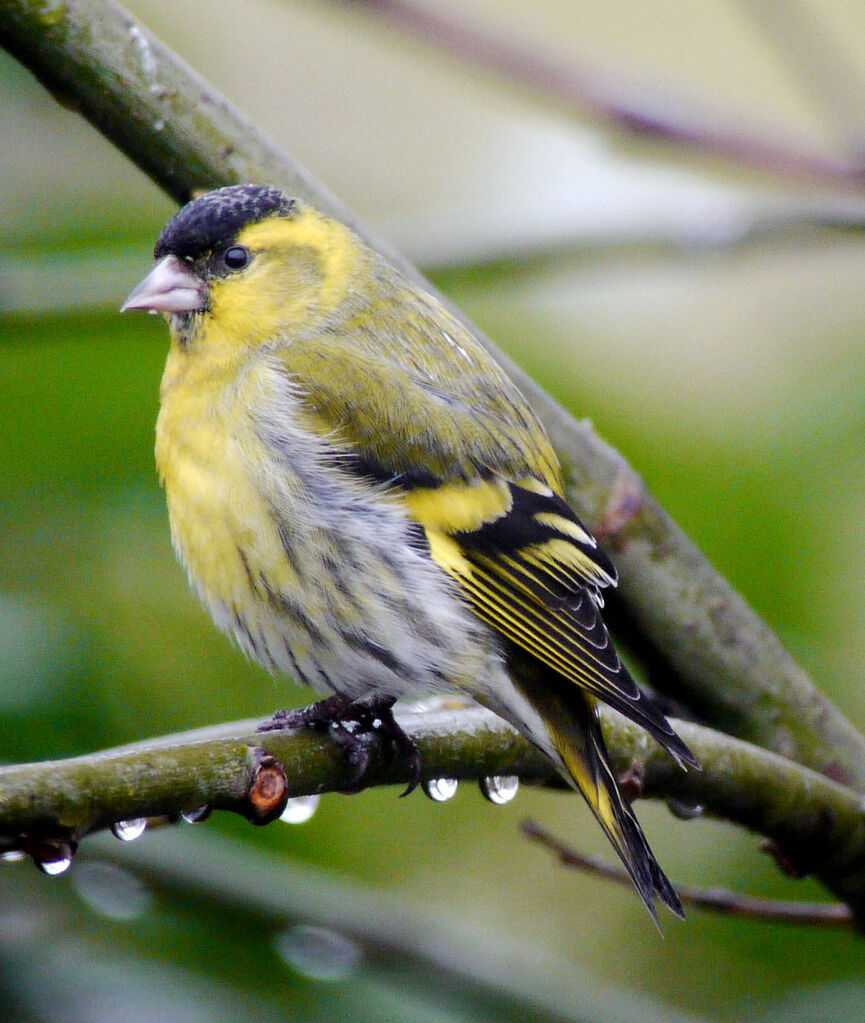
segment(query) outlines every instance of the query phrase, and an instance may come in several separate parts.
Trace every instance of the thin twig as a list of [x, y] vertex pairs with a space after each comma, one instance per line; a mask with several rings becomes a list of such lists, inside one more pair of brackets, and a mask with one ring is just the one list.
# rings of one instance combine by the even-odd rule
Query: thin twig
[[[775, 923], [792, 923], [823, 927], [852, 927], [854, 920], [853, 914], [848, 905], [841, 903], [821, 903], [763, 899], [720, 888], [708, 889], [678, 884], [675, 890], [684, 904], [722, 914]], [[580, 853], [557, 838], [530, 818], [520, 826], [523, 833], [547, 848], [556, 855], [562, 864], [625, 886], [631, 886], [631, 880], [624, 868], [593, 855]]]
[[458, 56], [473, 66], [482, 67], [529, 87], [572, 112], [587, 113], [645, 139], [677, 144], [703, 155], [747, 165], [763, 171], [861, 189], [865, 183], [865, 166], [861, 152], [850, 146], [850, 159], [834, 159], [735, 130], [717, 128], [717, 115], [707, 110], [685, 117], [682, 100], [671, 97], [664, 110], [655, 90], [639, 89], [604, 79], [596, 70], [577, 66], [576, 60], [556, 60], [522, 42], [515, 44], [484, 29], [470, 25], [464, 17], [420, 7], [406, 0], [353, 0], [352, 6], [364, 6], [426, 42]]

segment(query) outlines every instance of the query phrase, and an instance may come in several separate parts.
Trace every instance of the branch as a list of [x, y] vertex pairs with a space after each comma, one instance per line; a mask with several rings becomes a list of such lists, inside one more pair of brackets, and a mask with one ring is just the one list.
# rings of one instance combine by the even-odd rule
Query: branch
[[[287, 798], [345, 789], [353, 783], [353, 769], [341, 748], [325, 733], [310, 730], [255, 733], [254, 722], [245, 721], [62, 761], [10, 766], [0, 769], [0, 849], [22, 849], [48, 862], [71, 856], [84, 836], [126, 820], [173, 817], [202, 808], [233, 811], [261, 824], [278, 816]], [[602, 718], [617, 773], [639, 779], [641, 793], [699, 807], [707, 814], [740, 824], [771, 838], [801, 875], [813, 873], [861, 919], [865, 916], [865, 818], [861, 796], [788, 760], [697, 725], [676, 721], [677, 730], [700, 758], [704, 770], [685, 773], [640, 729], [605, 707]], [[425, 780], [446, 777], [462, 780], [511, 775], [531, 784], [563, 785], [546, 759], [498, 717], [476, 706], [433, 711], [401, 710], [398, 721], [420, 747]], [[370, 786], [407, 784], [409, 771], [374, 734], [370, 739], [371, 762], [363, 781]]]
[[[677, 884], [676, 891], [684, 905], [709, 910], [715, 913], [774, 923], [790, 923], [826, 927], [851, 927], [854, 919], [849, 907], [841, 903], [799, 902], [758, 898], [719, 888], [707, 889]], [[580, 853], [564, 843], [532, 820], [525, 820], [521, 827], [525, 835], [550, 850], [565, 866], [588, 873], [627, 887], [633, 883], [624, 868], [595, 856]]]
[[[706, 720], [865, 791], [865, 741], [786, 653], [772, 632], [713, 568], [647, 492], [623, 458], [595, 435], [589, 423], [579, 423], [478, 333], [515, 380], [547, 426], [567, 473], [569, 498], [581, 516], [604, 534], [621, 574], [621, 596], [636, 627], [676, 671], [682, 697]], [[0, 0], [0, 43], [27, 65], [56, 97], [85, 116], [179, 202], [190, 197], [193, 190], [247, 180], [269, 181], [286, 188], [346, 223], [416, 280], [419, 273], [375, 238], [305, 172], [118, 5], [108, 0], [68, 0], [47, 14], [40, 0]]]
[[[662, 99], [654, 89], [610, 81], [596, 70], [577, 66], [573, 59], [555, 59], [520, 40], [517, 44], [484, 28], [470, 26], [464, 17], [419, 6], [407, 0], [351, 0], [351, 6], [362, 6], [423, 41], [465, 60], [471, 67], [480, 67], [535, 91], [571, 112], [584, 113], [649, 142], [674, 143], [678, 148], [782, 176], [810, 180], [861, 191], [865, 180], [861, 141], [849, 129], [850, 118], [835, 117], [845, 129], [841, 141], [849, 151], [848, 159], [836, 159], [778, 143], [772, 143], [734, 128], [717, 127], [717, 112], [707, 110], [686, 117], [682, 97]], [[815, 47], [815, 20], [812, 16], [795, 37], [796, 70], [801, 73], [803, 45], [810, 42], [810, 81], [825, 92], [827, 76], [841, 77], [837, 47], [833, 47], [828, 61], [824, 50], [815, 54], [814, 49], [831, 45], [827, 35], [821, 34]], [[777, 44], [781, 29], [794, 13], [803, 22], [810, 11], [793, 9], [784, 3], [783, 14], [773, 9], [765, 19], [770, 25], [769, 42]], [[834, 111], [848, 111], [862, 87], [852, 73], [847, 74], [843, 92], [838, 88]]]
[[[313, 729], [256, 732], [257, 720], [211, 727], [61, 761], [48, 761], [0, 768], [0, 847], [18, 847], [20, 837], [78, 842], [88, 834], [127, 820], [171, 816], [201, 809], [233, 811], [263, 824], [281, 812], [280, 802], [298, 796], [346, 790], [354, 784], [355, 767], [327, 733]], [[423, 779], [446, 777], [464, 779], [515, 773], [527, 780], [552, 780], [555, 773], [549, 762], [493, 714], [476, 708], [399, 715], [400, 721], [418, 743], [423, 756]], [[363, 779], [366, 786], [408, 784], [408, 768], [392, 757], [376, 735], [371, 735], [370, 762]], [[275, 757], [284, 775], [277, 796], [264, 806], [260, 800], [262, 764], [269, 772]]]

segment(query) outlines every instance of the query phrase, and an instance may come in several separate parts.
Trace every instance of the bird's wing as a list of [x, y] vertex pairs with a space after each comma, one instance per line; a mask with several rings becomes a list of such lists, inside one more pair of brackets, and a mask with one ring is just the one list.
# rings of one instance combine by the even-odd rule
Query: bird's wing
[[[603, 587], [616, 584], [615, 569], [563, 498], [538, 483], [490, 480], [479, 485], [496, 489], [503, 497], [500, 514], [488, 518], [480, 527], [467, 531], [441, 529], [431, 514], [415, 514], [425, 528], [433, 559], [456, 580], [477, 614], [505, 636], [561, 676], [616, 709], [646, 729], [682, 764], [696, 765], [696, 760], [657, 707], [637, 686], [617, 654], [600, 614]], [[409, 494], [406, 499], [411, 510], [423, 505], [423, 497]]]
[[617, 709], [652, 733], [682, 763], [696, 762], [654, 703], [641, 693], [616, 652], [601, 617], [602, 589], [616, 582], [615, 569], [559, 493], [558, 465], [543, 431], [517, 390], [492, 362], [470, 378], [448, 371], [437, 357], [435, 378], [422, 367], [375, 352], [370, 355], [321, 342], [285, 353], [284, 361], [303, 403], [306, 426], [333, 440], [335, 456], [348, 469], [386, 484], [425, 531], [432, 559], [452, 578], [475, 612], [503, 635], [572, 683]]
[[279, 348], [274, 354], [282, 370], [293, 381], [302, 404], [303, 425], [328, 438], [346, 454], [346, 467], [384, 484], [411, 489], [422, 487], [434, 488], [451, 481], [467, 483], [494, 473], [531, 474], [550, 481], [558, 480], [558, 463], [540, 424], [518, 390], [474, 339], [462, 337], [459, 345], [446, 333], [450, 343], [440, 343], [433, 362], [424, 362], [430, 345], [387, 346], [387, 338], [374, 338], [368, 347], [351, 346], [342, 339], [323, 336]]

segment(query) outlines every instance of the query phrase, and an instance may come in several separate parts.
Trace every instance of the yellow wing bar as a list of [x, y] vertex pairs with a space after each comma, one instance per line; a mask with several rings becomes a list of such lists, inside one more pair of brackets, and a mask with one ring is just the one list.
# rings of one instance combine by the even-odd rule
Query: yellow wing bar
[[641, 692], [619, 658], [601, 618], [602, 588], [615, 582], [614, 568], [562, 499], [550, 492], [542, 495], [507, 482], [511, 502], [502, 501], [502, 481], [497, 481], [500, 513], [473, 530], [448, 532], [436, 523], [424, 523], [432, 558], [453, 578], [476, 613], [502, 635], [579, 688], [604, 701], [645, 728], [682, 763], [696, 763], [652, 699]]

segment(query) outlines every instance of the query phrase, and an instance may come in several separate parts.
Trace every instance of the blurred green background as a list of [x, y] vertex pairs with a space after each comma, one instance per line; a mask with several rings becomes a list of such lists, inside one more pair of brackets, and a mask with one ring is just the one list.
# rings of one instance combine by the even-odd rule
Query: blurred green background
[[[627, 456], [672, 514], [769, 622], [826, 692], [859, 727], [865, 727], [860, 678], [863, 650], [865, 251], [861, 195], [634, 142], [530, 89], [476, 69], [351, 6], [336, 3], [142, 0], [132, 10], [383, 235], [407, 253], [511, 355]], [[9, 1021], [239, 1020], [847, 1020], [860, 1018], [865, 997], [863, 944], [846, 934], [732, 921], [692, 912], [686, 925], [667, 917], [662, 941], [633, 893], [567, 872], [517, 832], [529, 814], [584, 850], [607, 853], [597, 828], [578, 798], [523, 790], [509, 807], [495, 808], [467, 785], [446, 805], [385, 791], [325, 798], [309, 824], [258, 829], [225, 817], [150, 834], [127, 846], [109, 838], [88, 841], [71, 872], [52, 880], [25, 863], [0, 864], [0, 1014]], [[118, 305], [148, 268], [153, 241], [174, 207], [154, 186], [75, 115], [55, 104], [20, 66], [0, 53], [0, 236], [0, 759], [59, 757], [305, 702], [310, 694], [247, 663], [213, 628], [174, 561], [151, 449], [167, 330], [161, 320], [117, 315]], [[534, 49], [684, 123], [717, 127], [833, 160], [862, 153], [865, 8], [838, 0], [809, 5], [626, 0], [613, 4], [428, 0], [426, 5]], [[679, 822], [660, 805], [639, 806], [657, 855], [673, 880], [785, 897], [821, 898], [816, 885], [782, 879], [751, 836], [712, 821]]]

